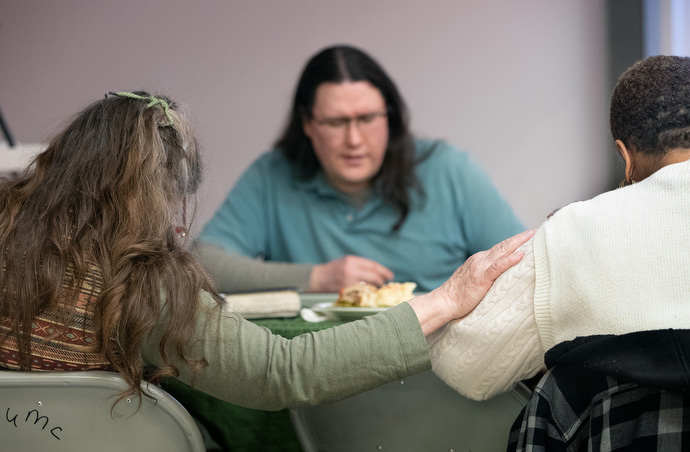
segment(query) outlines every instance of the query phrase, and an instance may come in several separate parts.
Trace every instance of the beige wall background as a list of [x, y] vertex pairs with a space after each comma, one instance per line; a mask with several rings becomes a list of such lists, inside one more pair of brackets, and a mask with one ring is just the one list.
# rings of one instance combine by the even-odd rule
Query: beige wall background
[[308, 58], [324, 46], [339, 43], [355, 44], [374, 56], [396, 81], [412, 112], [412, 128], [418, 136], [444, 139], [472, 154], [480, 162], [529, 228], [536, 226], [553, 210], [575, 200], [586, 199], [608, 188], [612, 147], [608, 133], [608, 100], [605, 2], [598, 0], [358, 0], [338, 1], [294, 0], [200, 1], [178, 0], [0, 0], [0, 107], [16, 140], [21, 143], [44, 142], [76, 112], [108, 91], [144, 89], [167, 94], [188, 106], [205, 150], [207, 170], [197, 217], [197, 227], [211, 216], [244, 169], [273, 142], [282, 128], [299, 72]]

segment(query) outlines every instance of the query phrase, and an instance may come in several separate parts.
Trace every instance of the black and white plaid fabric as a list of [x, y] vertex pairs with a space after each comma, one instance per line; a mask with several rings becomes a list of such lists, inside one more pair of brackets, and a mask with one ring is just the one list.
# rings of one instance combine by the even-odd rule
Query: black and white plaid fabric
[[622, 383], [615, 378], [569, 366], [557, 365], [543, 377], [521, 415], [517, 418], [511, 430], [508, 451], [538, 452], [543, 451], [626, 451], [665, 452], [690, 450], [690, 396], [632, 383]]

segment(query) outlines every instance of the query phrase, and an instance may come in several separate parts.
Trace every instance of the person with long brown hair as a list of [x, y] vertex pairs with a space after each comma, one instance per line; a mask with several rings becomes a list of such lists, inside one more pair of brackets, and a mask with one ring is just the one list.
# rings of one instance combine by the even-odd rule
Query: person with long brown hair
[[188, 250], [184, 231], [189, 227], [186, 208], [191, 207], [202, 176], [199, 146], [180, 108], [167, 97], [141, 92], [117, 92], [91, 104], [75, 117], [19, 177], [0, 181], [0, 368], [30, 370], [116, 370], [128, 381], [131, 393], [139, 393], [143, 377], [155, 381], [171, 375], [223, 400], [248, 407], [270, 409], [337, 400], [431, 367], [425, 336], [451, 320], [467, 315], [476, 305], [498, 275], [521, 259], [521, 252], [514, 252], [532, 233], [523, 233], [471, 258], [440, 288], [364, 320], [287, 340], [242, 318], [225, 306], [196, 257]]

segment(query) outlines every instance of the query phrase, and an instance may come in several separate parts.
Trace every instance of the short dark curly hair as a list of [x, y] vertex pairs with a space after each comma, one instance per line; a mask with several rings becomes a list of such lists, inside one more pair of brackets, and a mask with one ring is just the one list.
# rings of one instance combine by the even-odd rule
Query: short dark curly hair
[[652, 56], [637, 62], [622, 74], [612, 94], [610, 110], [610, 127], [614, 140], [621, 140], [628, 148], [649, 155], [661, 157], [673, 148], [690, 148], [690, 58], [675, 56]]

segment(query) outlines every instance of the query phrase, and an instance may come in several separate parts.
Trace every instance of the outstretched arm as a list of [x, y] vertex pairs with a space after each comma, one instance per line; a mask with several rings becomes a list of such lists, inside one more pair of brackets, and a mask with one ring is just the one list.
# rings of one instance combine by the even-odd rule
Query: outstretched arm
[[[473, 309], [498, 275], [521, 259], [521, 254], [513, 251], [532, 235], [526, 232], [470, 259], [443, 285], [435, 291], [390, 309], [383, 313], [337, 327], [302, 335], [290, 340], [272, 334], [266, 329], [253, 324], [220, 306], [207, 294], [202, 294], [202, 307], [196, 320], [197, 325], [188, 351], [193, 358], [205, 357], [208, 365], [195, 372], [192, 366], [177, 359], [171, 349], [168, 355], [179, 368], [179, 379], [223, 400], [257, 409], [276, 409], [305, 404], [328, 403], [430, 368], [428, 349], [424, 336], [448, 320], [465, 316]], [[167, 307], [163, 300], [163, 313], [158, 327], [153, 329], [142, 347], [142, 355], [150, 364], [163, 365], [158, 346], [167, 321]]]
[[507, 270], [517, 264], [523, 258], [523, 253], [517, 249], [534, 236], [534, 231], [527, 231], [516, 235], [497, 244], [488, 250], [474, 254], [461, 266], [454, 273], [447, 281], [438, 288], [428, 294], [417, 297], [409, 302], [415, 311], [422, 327], [422, 330], [426, 336], [451, 320], [463, 318], [476, 307], [492, 286], [495, 280]]
[[477, 400], [483, 400], [510, 389], [516, 382], [533, 376], [543, 365], [544, 350], [539, 337], [534, 311], [534, 297], [535, 279], [533, 249], [532, 242], [528, 242], [521, 250], [524, 254], [522, 261], [498, 278], [477, 308], [468, 316], [460, 320], [450, 322], [428, 337], [429, 348], [434, 372], [450, 386], [465, 396]]

